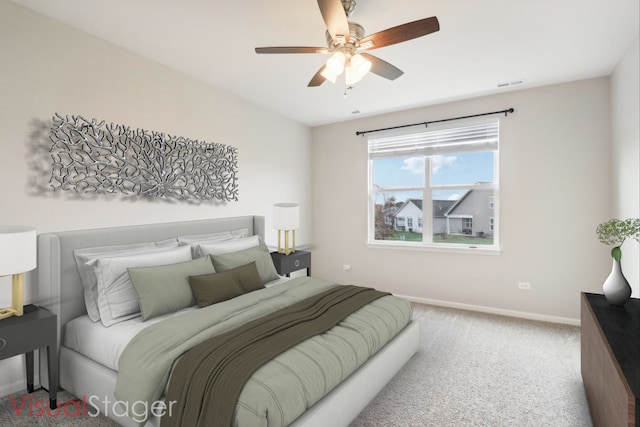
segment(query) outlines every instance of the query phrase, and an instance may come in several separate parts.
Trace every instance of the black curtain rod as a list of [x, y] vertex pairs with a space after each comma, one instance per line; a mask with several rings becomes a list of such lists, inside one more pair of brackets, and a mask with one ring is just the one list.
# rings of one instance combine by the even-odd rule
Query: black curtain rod
[[382, 131], [391, 130], [408, 127], [417, 126], [423, 126], [428, 127], [429, 124], [444, 122], [477, 117], [496, 114], [500, 114], [504, 113], [505, 117], [506, 117], [508, 113], [514, 113], [514, 108], [510, 108], [505, 110], [485, 113], [452, 118], [431, 121], [411, 124], [403, 125], [392, 127], [363, 131], [357, 131], [355, 135], [364, 135], [364, 134]]

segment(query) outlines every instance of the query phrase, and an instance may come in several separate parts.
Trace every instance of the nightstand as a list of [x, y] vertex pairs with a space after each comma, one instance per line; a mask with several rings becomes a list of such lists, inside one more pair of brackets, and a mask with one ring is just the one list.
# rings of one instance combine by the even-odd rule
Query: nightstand
[[57, 409], [58, 369], [57, 332], [57, 316], [46, 309], [27, 304], [24, 308], [24, 315], [11, 317], [0, 320], [0, 360], [25, 353], [26, 359], [27, 392], [32, 393], [34, 389], [34, 351], [38, 350], [42, 358], [42, 348], [46, 347], [49, 376], [49, 396], [51, 409]]
[[276, 252], [271, 252], [271, 255], [278, 274], [290, 277], [290, 273], [302, 269], [307, 269], [307, 276], [311, 276], [311, 253], [308, 251], [296, 250], [296, 251], [288, 255]]

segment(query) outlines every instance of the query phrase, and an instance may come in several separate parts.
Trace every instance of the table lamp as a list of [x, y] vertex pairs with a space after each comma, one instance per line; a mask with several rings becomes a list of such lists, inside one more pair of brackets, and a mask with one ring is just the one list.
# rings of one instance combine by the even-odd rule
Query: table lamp
[[[273, 227], [278, 230], [278, 252], [287, 255], [295, 251], [295, 231], [299, 226], [299, 205], [294, 203], [278, 203], [273, 205]], [[281, 234], [284, 230], [284, 247], [282, 247], [281, 240]], [[289, 247], [289, 232], [292, 232], [292, 243]]]
[[0, 226], [0, 277], [5, 276], [12, 275], [12, 306], [8, 308], [0, 309], [0, 320], [12, 316], [23, 316], [23, 300], [24, 272], [32, 270], [36, 267], [36, 229], [32, 227], [12, 225], [14, 226]]

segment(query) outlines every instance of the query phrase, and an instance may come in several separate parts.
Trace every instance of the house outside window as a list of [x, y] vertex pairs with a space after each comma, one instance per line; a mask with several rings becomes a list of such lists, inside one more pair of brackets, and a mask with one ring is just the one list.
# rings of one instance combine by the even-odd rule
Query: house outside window
[[472, 233], [473, 223], [473, 218], [464, 218], [464, 224], [463, 233], [466, 234], [470, 234]]
[[[494, 119], [454, 126], [449, 125], [409, 134], [374, 136], [369, 137], [369, 245], [374, 246], [410, 246], [414, 247], [499, 250], [498, 230], [498, 210], [499, 202], [498, 172], [499, 120]], [[381, 230], [376, 224], [388, 222], [386, 218], [382, 222], [378, 215], [392, 215], [395, 226]]]

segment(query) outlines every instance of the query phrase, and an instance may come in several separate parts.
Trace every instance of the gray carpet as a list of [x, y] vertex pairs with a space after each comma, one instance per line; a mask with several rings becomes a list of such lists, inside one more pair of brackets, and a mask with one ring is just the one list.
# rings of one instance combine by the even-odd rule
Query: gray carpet
[[559, 325], [422, 305], [414, 305], [414, 317], [420, 319], [421, 341], [419, 351], [400, 372], [353, 422], [350, 427], [379, 426], [492, 426], [532, 426], [583, 427], [592, 426], [580, 373], [580, 332], [578, 327]]
[[[420, 321], [421, 341], [419, 351], [400, 372], [353, 422], [350, 427], [414, 427], [480, 426], [501, 427], [522, 426], [587, 427], [592, 426], [580, 374], [580, 328], [422, 305], [414, 305], [414, 317]], [[100, 417], [29, 417], [25, 412], [18, 417], [8, 396], [0, 399], [0, 426], [116, 426], [110, 420]], [[64, 404], [74, 398], [69, 393], [61, 392], [58, 400]], [[33, 400], [47, 400], [46, 392], [39, 391], [34, 394]], [[26, 392], [12, 394], [14, 402], [19, 405]]]

